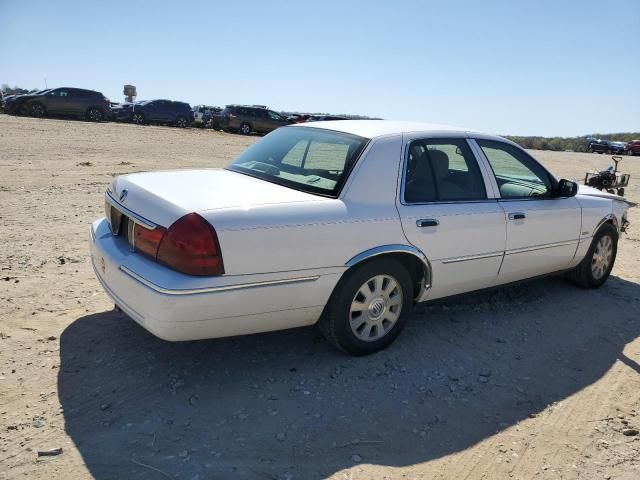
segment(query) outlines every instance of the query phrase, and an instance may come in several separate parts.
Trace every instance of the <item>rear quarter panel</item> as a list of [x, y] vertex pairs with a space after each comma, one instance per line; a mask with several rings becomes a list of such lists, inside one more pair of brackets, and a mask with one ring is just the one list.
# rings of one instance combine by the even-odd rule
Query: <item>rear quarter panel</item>
[[376, 246], [398, 243], [406, 243], [395, 205], [395, 199], [400, 156], [401, 136], [372, 140], [353, 170], [339, 198], [333, 199], [320, 197], [315, 201], [294, 202], [200, 212], [215, 228], [218, 234], [227, 275], [236, 275], [336, 267], [341, 267], [354, 256]]

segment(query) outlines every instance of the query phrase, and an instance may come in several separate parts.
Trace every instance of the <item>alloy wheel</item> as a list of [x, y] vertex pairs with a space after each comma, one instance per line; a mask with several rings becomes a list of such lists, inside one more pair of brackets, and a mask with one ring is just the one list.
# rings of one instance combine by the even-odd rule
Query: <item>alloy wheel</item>
[[610, 266], [613, 254], [613, 243], [611, 238], [608, 234], [599, 239], [594, 250], [591, 263], [591, 269], [594, 280], [598, 280], [604, 276]]
[[351, 303], [349, 315], [350, 326], [353, 333], [360, 341], [373, 342], [385, 336], [392, 328], [399, 318], [402, 310], [403, 298], [402, 288], [397, 280], [389, 275], [384, 274], [374, 276], [365, 282], [358, 290]]
[[100, 110], [94, 108], [89, 111], [89, 119], [92, 121], [97, 122], [102, 120], [102, 114]]
[[44, 116], [44, 109], [42, 105], [38, 104], [35, 104], [31, 109], [31, 114], [36, 117], [40, 117]]

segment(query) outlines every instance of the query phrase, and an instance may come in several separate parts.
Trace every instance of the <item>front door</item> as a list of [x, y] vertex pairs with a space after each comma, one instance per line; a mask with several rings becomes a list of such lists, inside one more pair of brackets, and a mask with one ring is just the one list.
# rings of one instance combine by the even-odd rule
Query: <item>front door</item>
[[488, 174], [478, 163], [466, 139], [462, 136], [458, 138], [407, 138], [401, 193], [397, 204], [404, 232], [409, 242], [421, 250], [431, 262], [431, 287], [427, 296], [431, 299], [493, 286], [496, 282], [505, 247], [505, 215], [492, 190], [487, 191]]
[[553, 194], [555, 180], [540, 164], [520, 148], [501, 141], [478, 139], [477, 142], [491, 167], [500, 193], [500, 205], [504, 211], [507, 227], [507, 239], [505, 255], [499, 275], [499, 283], [506, 283], [562, 270], [568, 267], [576, 252], [581, 226], [581, 209], [575, 197], [558, 197]]

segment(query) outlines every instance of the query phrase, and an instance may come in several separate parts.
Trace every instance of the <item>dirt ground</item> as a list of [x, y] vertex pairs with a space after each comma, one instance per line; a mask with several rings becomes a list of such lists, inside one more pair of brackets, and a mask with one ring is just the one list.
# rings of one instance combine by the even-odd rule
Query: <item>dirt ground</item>
[[[88, 256], [89, 222], [103, 214], [103, 192], [114, 174], [157, 169], [222, 166], [257, 138], [198, 130], [0, 116], [0, 478], [59, 479], [317, 479], [635, 479], [640, 478], [640, 436], [624, 436], [623, 428], [640, 428], [640, 212], [633, 208], [631, 232], [622, 238], [613, 275], [601, 290], [585, 291], [554, 278], [417, 307], [401, 337], [386, 351], [364, 358], [349, 358], [337, 352], [312, 328], [208, 341], [168, 343], [155, 338], [113, 308], [94, 277]], [[608, 157], [594, 154], [532, 152], [559, 176], [581, 179], [586, 169], [608, 165]], [[623, 159], [621, 168], [633, 175], [627, 198], [640, 203], [640, 157]], [[61, 455], [38, 458], [38, 451], [62, 448]]]

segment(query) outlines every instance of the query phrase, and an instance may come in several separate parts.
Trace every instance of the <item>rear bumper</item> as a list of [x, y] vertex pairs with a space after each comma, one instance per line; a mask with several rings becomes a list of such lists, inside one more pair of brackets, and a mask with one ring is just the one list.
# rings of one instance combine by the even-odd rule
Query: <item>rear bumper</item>
[[309, 272], [282, 272], [274, 274], [210, 277], [192, 277], [175, 272], [131, 251], [127, 243], [120, 238], [112, 236], [106, 219], [100, 219], [91, 226], [90, 250], [94, 271], [105, 291], [122, 310], [134, 320], [157, 337], [172, 341], [194, 340], [255, 333], [310, 325], [316, 322], [342, 273], [338, 270]]

